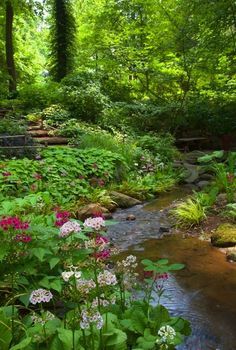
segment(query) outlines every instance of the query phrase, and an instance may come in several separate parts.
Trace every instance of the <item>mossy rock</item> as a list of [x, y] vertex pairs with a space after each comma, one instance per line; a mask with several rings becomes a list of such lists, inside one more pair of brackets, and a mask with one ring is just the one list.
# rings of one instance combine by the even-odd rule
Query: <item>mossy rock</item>
[[211, 237], [211, 244], [217, 247], [231, 247], [236, 246], [236, 225], [227, 223], [225, 224], [223, 224], [219, 225], [215, 232]]

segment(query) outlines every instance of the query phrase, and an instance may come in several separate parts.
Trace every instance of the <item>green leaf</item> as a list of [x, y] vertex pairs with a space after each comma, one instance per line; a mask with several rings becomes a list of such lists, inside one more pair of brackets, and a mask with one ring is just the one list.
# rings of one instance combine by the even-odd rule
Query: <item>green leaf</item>
[[177, 264], [172, 264], [169, 266], [169, 270], [171, 271], [175, 271], [183, 269], [185, 266], [184, 264], [176, 263]]
[[142, 261], [141, 259], [141, 263], [144, 265], [153, 265], [153, 262], [151, 260], [147, 259], [143, 259]]
[[60, 258], [56, 257], [52, 258], [49, 260], [50, 269], [51, 268], [52, 269], [60, 262]]
[[33, 255], [37, 257], [41, 262], [44, 260], [44, 256], [48, 253], [48, 250], [43, 248], [34, 248], [30, 251], [32, 251]]
[[116, 329], [113, 335], [108, 338], [106, 342], [106, 346], [107, 350], [112, 350], [110, 349], [117, 350], [125, 350], [126, 348], [127, 334], [122, 331], [118, 329]]
[[7, 245], [5, 245], [1, 244], [0, 249], [0, 261], [2, 261], [7, 254], [8, 253], [8, 249]]
[[27, 337], [18, 344], [10, 348], [10, 350], [16, 350], [25, 349], [25, 347], [26, 347], [30, 344], [32, 339], [31, 337]]
[[168, 264], [169, 260], [167, 259], [161, 259], [157, 261], [157, 264], [161, 265], [165, 265]]

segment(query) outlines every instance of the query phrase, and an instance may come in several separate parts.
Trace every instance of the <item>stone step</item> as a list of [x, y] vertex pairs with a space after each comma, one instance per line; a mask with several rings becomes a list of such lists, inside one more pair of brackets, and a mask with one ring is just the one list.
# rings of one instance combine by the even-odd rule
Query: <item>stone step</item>
[[41, 144], [48, 145], [63, 145], [68, 144], [68, 139], [63, 137], [57, 136], [53, 136], [51, 137], [34, 137], [34, 140], [39, 143]]
[[45, 137], [49, 136], [48, 132], [47, 130], [39, 129], [31, 129], [33, 130], [28, 130], [28, 133], [33, 137]]

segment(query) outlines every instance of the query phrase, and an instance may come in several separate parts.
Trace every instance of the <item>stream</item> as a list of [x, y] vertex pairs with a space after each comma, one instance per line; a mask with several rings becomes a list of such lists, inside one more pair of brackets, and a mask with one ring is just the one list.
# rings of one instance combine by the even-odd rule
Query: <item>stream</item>
[[[167, 258], [172, 262], [184, 263], [187, 268], [172, 275], [166, 282], [166, 297], [162, 298], [161, 303], [166, 306], [173, 315], [180, 315], [191, 321], [192, 335], [186, 339], [185, 343], [176, 349], [181, 350], [236, 350], [236, 264], [232, 264], [226, 261], [225, 256], [208, 242], [193, 237], [185, 238], [180, 235], [171, 235], [165, 234], [170, 228], [166, 214], [167, 208], [174, 200], [182, 198], [187, 195], [181, 188], [175, 191], [165, 194], [150, 203], [115, 212], [114, 218], [117, 223], [109, 228], [108, 233], [111, 239], [123, 252], [122, 254], [134, 254], [140, 259], [145, 257], [151, 259]], [[133, 221], [126, 221], [127, 215], [134, 215], [137, 219]]]

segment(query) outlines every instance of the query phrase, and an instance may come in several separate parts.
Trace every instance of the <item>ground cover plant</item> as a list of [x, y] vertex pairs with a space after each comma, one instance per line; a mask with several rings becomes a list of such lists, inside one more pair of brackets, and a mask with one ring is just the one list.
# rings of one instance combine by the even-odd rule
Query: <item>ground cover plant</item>
[[0, 311], [1, 329], [0, 343], [3, 350], [32, 349], [94, 349], [173, 349], [184, 340], [184, 337], [190, 334], [189, 323], [181, 317], [172, 317], [160, 301], [165, 289], [165, 282], [169, 273], [183, 268], [183, 264], [170, 264], [166, 258], [153, 262], [146, 259], [142, 260], [144, 279], [138, 278], [136, 257], [131, 255], [121, 259], [112, 257], [117, 253], [115, 247], [110, 245], [109, 240], [106, 236], [106, 223], [101, 216], [86, 219], [83, 223], [75, 220], [71, 220], [68, 212], [56, 211], [51, 226], [32, 225], [21, 217], [5, 217], [0, 220], [0, 231], [2, 242], [0, 254], [1, 264], [1, 291], [2, 295]]
[[[218, 151], [202, 157], [198, 160], [212, 173], [213, 177], [211, 184], [203, 191], [195, 193], [185, 200], [177, 204], [175, 208], [171, 212], [178, 226], [187, 227], [191, 227], [199, 224], [206, 219], [208, 214], [210, 215], [212, 211], [223, 217], [234, 220], [235, 216], [235, 205], [236, 199], [235, 195], [236, 191], [236, 161], [235, 152], [230, 152], [224, 160], [224, 151]], [[218, 196], [223, 194], [219, 199], [217, 203]], [[219, 161], [215, 162], [218, 157]]]

